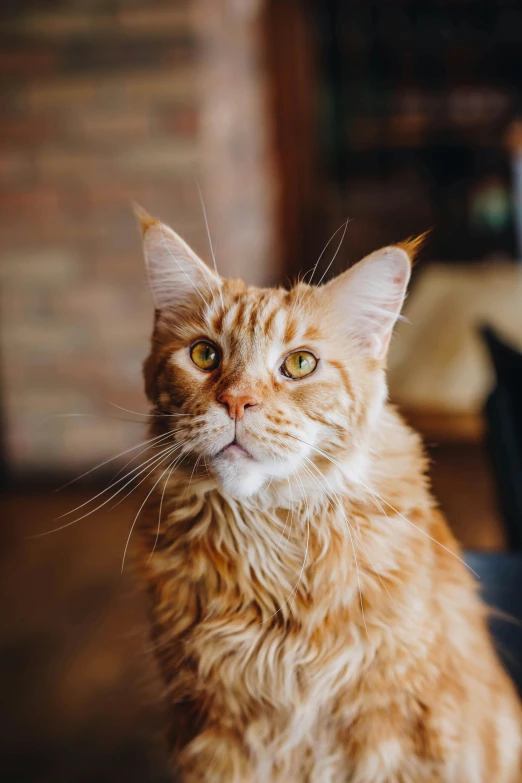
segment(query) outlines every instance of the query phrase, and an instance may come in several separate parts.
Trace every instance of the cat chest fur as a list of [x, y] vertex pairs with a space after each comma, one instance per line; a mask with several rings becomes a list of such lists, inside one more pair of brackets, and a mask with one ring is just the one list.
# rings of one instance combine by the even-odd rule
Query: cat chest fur
[[[382, 657], [390, 643], [390, 631], [399, 616], [391, 601], [382, 602], [382, 579], [355, 559], [349, 535], [331, 508], [323, 513], [304, 512], [293, 523], [294, 539], [288, 529], [286, 510], [261, 515], [253, 510], [223, 503], [218, 497], [205, 498], [171, 508], [149, 567], [154, 584], [154, 618], [161, 646], [165, 645], [166, 677], [174, 698], [197, 694], [197, 699], [220, 718], [254, 716], [261, 711], [275, 711], [290, 723], [308, 705], [308, 723], [324, 711], [333, 712], [339, 695], [357, 711], [357, 691], [379, 650]], [[365, 609], [360, 592], [361, 578], [371, 597], [371, 586], [380, 596], [378, 608], [367, 601]], [[396, 655], [401, 642], [399, 629], [389, 653]], [[415, 649], [409, 649], [408, 660], [416, 659]], [[311, 729], [304, 720], [300, 722], [304, 733]], [[404, 669], [407, 660], [399, 655], [399, 665]]]

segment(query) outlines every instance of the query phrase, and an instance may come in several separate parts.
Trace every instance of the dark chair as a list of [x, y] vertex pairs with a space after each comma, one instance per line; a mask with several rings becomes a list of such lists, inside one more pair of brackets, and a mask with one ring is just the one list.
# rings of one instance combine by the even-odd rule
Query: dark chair
[[496, 484], [498, 499], [505, 524], [510, 551], [522, 551], [522, 354], [515, 348], [507, 343], [489, 326], [484, 326], [480, 331], [489, 353], [496, 376], [496, 384], [489, 396], [485, 405], [486, 443]]
[[482, 596], [488, 605], [506, 616], [492, 616], [490, 626], [499, 655], [522, 696], [522, 554], [513, 553], [465, 552], [466, 563], [479, 575]]

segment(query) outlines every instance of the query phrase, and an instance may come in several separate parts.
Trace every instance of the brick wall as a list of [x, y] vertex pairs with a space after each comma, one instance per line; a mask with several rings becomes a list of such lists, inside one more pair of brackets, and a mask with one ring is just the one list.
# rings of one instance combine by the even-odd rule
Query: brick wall
[[[274, 276], [271, 225], [271, 186], [267, 131], [262, 120], [264, 109], [263, 69], [257, 32], [258, 3], [171, 0], [35, 2], [21, 1], [2, 11], [0, 161], [0, 264], [2, 395], [7, 456], [14, 470], [74, 472], [140, 441], [143, 427], [113, 418], [135, 418], [108, 405], [107, 400], [135, 411], [146, 411], [140, 374], [151, 322], [151, 309], [130, 202], [136, 200], [177, 228], [205, 258], [209, 256], [194, 176], [202, 185], [220, 266], [224, 271], [241, 273], [258, 282]], [[90, 415], [47, 419], [61, 413]]]

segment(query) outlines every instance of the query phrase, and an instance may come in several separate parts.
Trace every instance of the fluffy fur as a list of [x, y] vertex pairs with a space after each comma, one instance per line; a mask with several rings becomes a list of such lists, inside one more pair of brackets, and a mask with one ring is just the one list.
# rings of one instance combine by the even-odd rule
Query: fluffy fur
[[[298, 285], [290, 290], [261, 290], [222, 278], [205, 266], [174, 232], [142, 212], [145, 254], [156, 310], [151, 352], [145, 364], [146, 391], [152, 406], [151, 500], [139, 524], [138, 560], [151, 593], [153, 637], [165, 681], [170, 718], [169, 738], [173, 767], [184, 783], [513, 783], [521, 780], [521, 711], [512, 685], [498, 662], [486, 629], [487, 616], [473, 580], [460, 560], [459, 550], [429, 491], [421, 442], [386, 401], [385, 360], [390, 334], [401, 307], [410, 271], [411, 246], [384, 248], [325, 286]], [[283, 376], [278, 368], [293, 349], [308, 349], [320, 360], [314, 373], [296, 382]], [[202, 372], [190, 359], [190, 345], [203, 337], [221, 349], [221, 365], [211, 373]], [[254, 401], [232, 419], [224, 395], [245, 395]]]

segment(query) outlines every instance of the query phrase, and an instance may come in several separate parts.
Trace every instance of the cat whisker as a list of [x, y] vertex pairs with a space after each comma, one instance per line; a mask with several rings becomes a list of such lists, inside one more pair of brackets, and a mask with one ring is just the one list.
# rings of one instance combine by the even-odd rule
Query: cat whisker
[[[163, 462], [166, 458], [184, 445], [189, 439], [180, 443], [176, 443], [163, 448], [161, 452], [150, 457], [116, 481], [112, 482], [109, 486], [102, 490], [93, 497], [76, 507], [56, 518], [56, 521], [77, 511], [93, 502], [119, 484], [124, 481], [126, 482], [114, 493], [102, 503], [74, 521], [79, 521], [100, 509], [116, 497], [127, 487], [132, 484], [140, 475], [146, 472], [145, 477], [134, 486], [131, 486], [131, 490], [128, 493], [121, 497], [115, 505], [111, 507], [111, 510], [128, 497], [153, 473], [157, 466]], [[63, 528], [58, 528], [54, 530], [59, 530]]]
[[[160, 475], [147, 494], [140, 507], [135, 517], [128, 535], [124, 550], [121, 568], [121, 573], [123, 573], [126, 555], [133, 531], [137, 521], [141, 512], [155, 488], [167, 471], [172, 470], [172, 463], [167, 466], [167, 467]], [[160, 517], [158, 523], [158, 536], [159, 534]], [[177, 459], [183, 459], [183, 455], [182, 455]], [[151, 554], [152, 557], [153, 552]]]
[[[290, 542], [290, 538], [292, 533], [294, 516], [294, 509], [293, 494], [291, 484], [289, 477], [286, 478], [289, 490], [290, 496], [290, 503], [285, 524], [285, 530], [287, 528], [289, 517], [290, 519], [290, 526], [288, 530], [288, 533], [284, 547], [284, 552], [286, 553], [288, 545]], [[276, 553], [279, 549], [279, 546], [281, 541], [281, 538], [276, 549]], [[284, 463], [284, 460], [281, 456], [281, 462]], [[284, 529], [282, 535], [283, 536], [285, 531]]]
[[137, 449], [146, 444], [151, 444], [156, 441], [157, 443], [161, 439], [167, 437], [167, 434], [163, 434], [142, 442], [118, 454], [99, 463], [95, 466], [78, 476], [54, 490], [54, 492], [59, 492], [76, 482], [87, 476], [93, 472], [126, 454]]
[[407, 621], [409, 620], [403, 611], [399, 606], [389, 591], [381, 576], [375, 566], [367, 550], [362, 543], [361, 539], [360, 534], [357, 534], [353, 531], [357, 538], [359, 546], [368, 559], [373, 571], [379, 580], [382, 586], [388, 595], [391, 601], [401, 616]]
[[[283, 602], [275, 612], [267, 618], [256, 625], [262, 625], [268, 622], [280, 612], [292, 599], [296, 595], [308, 557], [309, 541], [310, 534], [309, 515], [308, 513], [306, 514], [307, 520], [307, 537], [305, 551], [302, 565], [297, 582], [287, 599]], [[307, 511], [308, 507], [305, 494], [301, 484], [301, 490], [303, 495], [303, 499], [306, 504]], [[298, 476], [296, 470], [292, 473], [298, 482], [299, 482]]]
[[[373, 496], [374, 501], [379, 500], [387, 506], [396, 514], [415, 529], [452, 556], [462, 564], [480, 581], [480, 575], [461, 558], [454, 552], [437, 540], [424, 530], [416, 525], [407, 518], [379, 495], [369, 488], [369, 487], [361, 481], [362, 486]], [[385, 516], [389, 516], [384, 511]]]
[[200, 461], [201, 461], [203, 455], [199, 455], [196, 460], [191, 473], [188, 484], [187, 489], [187, 493], [190, 488], [191, 483]]
[[[280, 545], [286, 531], [291, 514], [293, 515], [293, 498], [290, 481], [287, 476], [287, 479], [289, 490], [291, 496], [291, 500], [286, 519], [284, 528], [281, 534], [276, 548], [276, 552], [278, 552]], [[289, 539], [288, 537], [287, 544], [288, 544]], [[286, 545], [285, 550], [286, 552]], [[290, 531], [289, 534], [290, 536]]]
[[[110, 509], [111, 511], [116, 507], [134, 492], [154, 471], [158, 466], [156, 463], [152, 468], [152, 469], [136, 486], [132, 486], [132, 482], [128, 482], [131, 484], [131, 489], [116, 502]], [[181, 447], [190, 441], [188, 437], [187, 439], [178, 445]], [[183, 456], [181, 453], [176, 459]], [[162, 460], [159, 464], [160, 464], [166, 460]], [[171, 453], [175, 453], [175, 450], [171, 452]], [[115, 497], [116, 495], [112, 496]]]
[[113, 416], [101, 413], [65, 413], [61, 414], [51, 414], [35, 425], [38, 428], [42, 427], [44, 424], [53, 419], [64, 418], [105, 418], [128, 423], [134, 423], [143, 426], [144, 423], [136, 420]]
[[[351, 525], [347, 518], [344, 510], [341, 504], [339, 503], [338, 507], [343, 517], [346, 524], [353, 552], [356, 569], [358, 583], [360, 604], [363, 622], [368, 640], [369, 636], [364, 609], [361, 580], [358, 560], [355, 548]], [[323, 474], [323, 479], [329, 484]]]
[[[368, 552], [362, 543], [362, 538], [360, 532], [356, 532], [352, 527], [352, 531], [360, 548], [368, 559], [375, 574], [394, 605], [401, 615], [406, 619], [402, 609], [398, 605], [386, 586], [371, 558]], [[346, 517], [339, 494], [330, 487], [332, 495], [327, 492], [327, 495], [333, 499], [341, 512], [348, 526], [352, 525]], [[304, 459], [316, 470], [326, 483], [330, 486], [328, 481], [315, 463], [307, 457]]]
[[349, 217], [344, 224], [344, 230], [340, 241], [333, 257], [328, 265], [324, 271], [320, 279], [317, 284], [317, 286], [320, 286], [329, 270], [333, 264], [339, 252], [345, 237], [347, 227], [350, 221]]
[[[167, 467], [160, 475], [149, 491], [141, 505], [137, 513], [131, 526], [125, 546], [122, 560], [121, 573], [123, 573], [126, 555], [133, 531], [137, 521], [141, 512], [155, 488], [167, 471], [172, 471], [172, 463], [167, 466]], [[158, 538], [159, 534], [160, 521], [161, 509], [158, 521], [158, 531], [157, 536]], [[149, 561], [154, 551], [157, 540], [156, 540], [153, 551], [149, 557]], [[184, 455], [180, 455], [177, 459], [182, 460]], [[163, 494], [162, 499], [163, 501]]]
[[[454, 552], [410, 521], [400, 512], [371, 489], [363, 482], [359, 478], [359, 482], [375, 499], [377, 498], [390, 508], [395, 513], [405, 521], [447, 552], [465, 566], [476, 578], [480, 578], [476, 572], [461, 558]], [[342, 465], [321, 449], [287, 432], [288, 436], [300, 441], [320, 454], [342, 470]], [[381, 509], [386, 516], [388, 516], [384, 511], [381, 506]]]
[[[68, 528], [99, 510], [116, 497], [126, 486], [133, 481], [135, 476], [115, 493], [105, 501], [81, 516], [69, 522], [55, 528], [33, 535], [27, 536], [27, 540], [42, 538]], [[86, 505], [94, 500], [94, 498], [80, 505], [78, 509]], [[67, 514], [60, 515], [55, 521], [64, 517]], [[154, 466], [147, 475], [149, 475], [154, 471], [155, 467]], [[69, 514], [73, 512], [76, 508], [66, 513]], [[164, 461], [160, 457], [159, 462]], [[137, 486], [138, 486], [142, 483], [141, 480]], [[142, 481], [148, 477], [146, 476]]]
[[[297, 314], [301, 307], [301, 303], [304, 296], [304, 290], [300, 292], [298, 289], [293, 308], [292, 313], [292, 317], [295, 318]], [[300, 274], [299, 273], [295, 286], [297, 289], [300, 285], [305, 283], [304, 274], [302, 280], [300, 280]]]
[[[341, 239], [331, 260], [317, 284], [319, 286], [330, 269], [338, 254], [344, 239], [350, 218], [348, 218], [334, 233], [327, 243], [320, 255], [318, 260], [312, 269], [310, 279], [306, 285], [311, 286], [313, 277], [320, 261], [326, 250], [336, 235], [344, 226], [344, 230]], [[301, 296], [297, 295], [293, 316], [298, 319], [302, 314], [304, 307], [304, 290]], [[305, 282], [306, 273], [303, 277], [303, 282]]]
[[310, 510], [304, 487], [296, 471], [295, 477], [301, 488], [305, 504], [307, 528], [307, 535], [305, 553], [302, 566], [294, 592], [292, 603], [292, 607], [295, 602], [297, 595], [297, 593], [308, 557], [310, 533]]
[[152, 469], [136, 486], [132, 486], [132, 482], [128, 482], [131, 484], [131, 489], [124, 495], [112, 506], [110, 508], [111, 512], [115, 508], [135, 491], [154, 471], [158, 467], [155, 465]]
[[[124, 470], [142, 454], [147, 451], [160, 448], [164, 445], [159, 442], [152, 445], [147, 446], [130, 459], [125, 465], [121, 467], [113, 477], [110, 481], [113, 481], [119, 477]], [[169, 433], [164, 433], [164, 436], [166, 439], [168, 435], [177, 435], [188, 430], [184, 427], [179, 428], [174, 430], [169, 430]]]
[[[348, 218], [344, 223], [340, 225], [332, 235], [324, 247], [317, 261], [311, 270], [312, 272], [310, 279], [307, 281], [310, 286], [312, 283], [313, 277], [324, 254], [333, 240], [340, 231], [344, 228], [343, 237], [342, 235], [341, 241], [335, 255], [334, 254], [334, 259], [344, 238], [346, 231], [347, 226], [350, 219]], [[329, 266], [327, 270], [328, 272]]]
[[[207, 215], [207, 211], [206, 210], [202, 193], [198, 180], [195, 180], [199, 196], [203, 214], [212, 258], [215, 271], [218, 276], [219, 274], [215, 254], [211, 237]], [[225, 310], [222, 288], [219, 288], [222, 308]]]
[[[97, 499], [99, 497], [107, 492], [115, 486], [129, 478], [132, 474], [136, 473], [136, 476], [130, 479], [131, 481], [143, 472], [148, 464], [154, 462], [160, 458], [162, 454], [166, 453], [169, 449], [174, 447], [177, 444], [170, 444], [158, 454], [153, 455], [120, 478], [111, 483], [109, 486], [102, 490], [89, 500], [83, 503], [71, 510], [63, 514], [56, 519], [59, 519], [73, 513]], [[121, 489], [128, 485], [126, 483]], [[143, 467], [143, 470], [138, 470]], [[136, 471], [140, 471], [137, 474]]]
[[[146, 471], [148, 471], [147, 475], [134, 487], [131, 490], [125, 497], [127, 497], [151, 475], [159, 464], [163, 462], [175, 451], [177, 447], [171, 447], [166, 454], [162, 453], [156, 460], [152, 467], [149, 466], [133, 477], [115, 493], [108, 498], [102, 503], [87, 512], [81, 516], [65, 524], [45, 532], [33, 535], [27, 537], [28, 539], [41, 538], [60, 531], [73, 525], [99, 510], [112, 500], [131, 483], [134, 481], [137, 476]], [[93, 498], [74, 509], [56, 518], [56, 521], [92, 502], [96, 498]], [[104, 490], [100, 495], [108, 490]]]
[[139, 412], [134, 411], [121, 406], [111, 401], [106, 399], [104, 401], [120, 410], [139, 416], [145, 417], [149, 419], [153, 418], [164, 417], [193, 417], [197, 414], [180, 413], [168, 414], [164, 414], [152, 412], [147, 413]]

